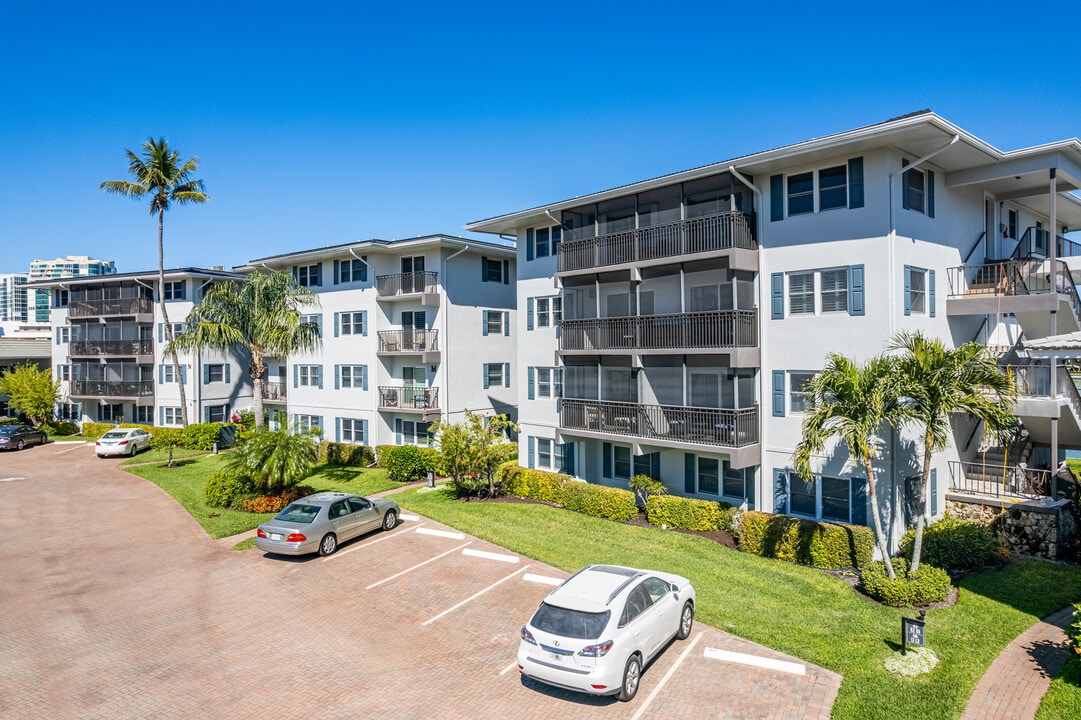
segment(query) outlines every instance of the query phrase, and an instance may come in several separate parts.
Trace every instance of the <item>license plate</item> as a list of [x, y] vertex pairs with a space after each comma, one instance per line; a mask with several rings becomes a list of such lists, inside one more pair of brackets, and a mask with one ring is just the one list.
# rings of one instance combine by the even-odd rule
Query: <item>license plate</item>
[[562, 662], [563, 658], [564, 657], [560, 654], [556, 653], [548, 653], [551, 657], [551, 659], [557, 662]]
[[269, 538], [274, 541], [279, 541], [283, 540], [283, 534], [275, 533], [270, 533]]

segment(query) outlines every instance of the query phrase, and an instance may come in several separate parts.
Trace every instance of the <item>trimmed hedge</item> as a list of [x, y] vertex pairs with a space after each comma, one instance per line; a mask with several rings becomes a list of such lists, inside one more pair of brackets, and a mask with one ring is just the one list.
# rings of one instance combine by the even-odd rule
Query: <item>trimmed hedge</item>
[[712, 501], [669, 495], [654, 495], [647, 497], [645, 512], [650, 525], [697, 531], [731, 530], [733, 517], [737, 511], [731, 504], [724, 502]]
[[152, 427], [147, 430], [152, 434], [151, 445], [152, 448], [174, 446], [179, 446], [183, 444], [182, 439], [182, 429], [174, 427]]
[[251, 481], [226, 471], [218, 471], [210, 475], [205, 482], [204, 487], [207, 506], [215, 508], [229, 508], [240, 499], [254, 491]]
[[388, 472], [388, 479], [398, 482], [415, 482], [425, 479], [428, 471], [437, 472], [440, 459], [438, 451], [431, 448], [421, 448], [410, 444], [400, 446], [392, 446], [385, 454], [385, 466]]
[[398, 446], [392, 445], [376, 445], [374, 448], [376, 462], [378, 467], [383, 468], [387, 467], [387, 462], [388, 454]]
[[70, 421], [47, 421], [44, 425], [49, 435], [69, 436], [78, 435], [80, 431], [78, 424]]
[[502, 482], [503, 493], [549, 503], [564, 504], [564, 486], [570, 479], [569, 475], [521, 467], [515, 459], [499, 465], [496, 475], [497, 481]]
[[[998, 554], [999, 543], [989, 529], [972, 520], [966, 520], [949, 515], [931, 524], [925, 528], [921, 556], [921, 570], [924, 563], [952, 572], [977, 570], [991, 564]], [[915, 535], [915, 529], [909, 529], [902, 538], [901, 555], [911, 561]]]
[[873, 531], [869, 527], [804, 520], [785, 515], [775, 515], [754, 511], [739, 513], [737, 531], [739, 550], [749, 553], [814, 567], [838, 569], [848, 567], [865, 568], [872, 560], [875, 545]]
[[367, 446], [325, 441], [321, 441], [319, 445], [318, 454], [318, 461], [325, 464], [343, 466], [366, 467], [375, 462], [375, 455], [371, 447]]
[[624, 522], [636, 517], [638, 513], [635, 494], [628, 490], [578, 481], [567, 481], [563, 487], [563, 503], [565, 508], [591, 516]]
[[[114, 423], [91, 422], [84, 422], [82, 426], [83, 436], [89, 439], [98, 439], [107, 432], [117, 427]], [[142, 424], [121, 424], [120, 427], [125, 428], [132, 427], [137, 428], [141, 428], [149, 432], [153, 433], [155, 429], [153, 426]]]
[[[205, 423], [190, 425], [184, 428], [174, 427], [163, 427], [132, 423], [120, 423], [119, 428], [141, 428], [152, 435], [151, 447], [163, 447], [167, 438], [175, 440], [175, 444], [188, 449], [208, 451], [212, 450], [214, 442], [218, 441], [223, 423]], [[116, 425], [110, 423], [90, 422], [84, 422], [82, 428], [82, 435], [89, 440], [99, 438], [109, 431], [115, 429]]]
[[945, 570], [922, 563], [915, 574], [908, 574], [908, 562], [903, 558], [894, 558], [892, 562], [896, 577], [893, 581], [889, 579], [884, 563], [877, 561], [870, 563], [861, 571], [861, 582], [867, 595], [884, 604], [893, 607], [917, 607], [944, 600], [948, 595], [950, 587], [950, 579]]
[[17, 418], [0, 418], [0, 426], [16, 425], [20, 425], [24, 424]]
[[212, 450], [214, 443], [218, 442], [224, 423], [200, 423], [186, 426], [181, 430], [181, 445], [188, 449], [208, 451]]

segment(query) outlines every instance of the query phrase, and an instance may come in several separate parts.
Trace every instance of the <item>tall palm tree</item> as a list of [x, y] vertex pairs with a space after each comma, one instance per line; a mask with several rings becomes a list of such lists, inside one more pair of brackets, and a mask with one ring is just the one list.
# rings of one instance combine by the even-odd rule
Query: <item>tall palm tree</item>
[[1012, 378], [1000, 370], [985, 346], [970, 341], [954, 349], [947, 349], [939, 338], [929, 339], [921, 333], [901, 332], [893, 338], [890, 349], [905, 351], [897, 358], [905, 400], [902, 405], [908, 422], [922, 428], [923, 458], [919, 492], [920, 503], [917, 517], [911, 568], [912, 573], [918, 569], [921, 557], [923, 536], [929, 509], [928, 487], [933, 453], [948, 448], [951, 438], [950, 414], [960, 411], [984, 422], [988, 433], [1002, 433], [1015, 422], [1011, 409], [1017, 397], [1017, 390]]
[[[128, 171], [135, 181], [113, 180], [101, 183], [100, 188], [108, 192], [123, 195], [137, 200], [150, 195], [150, 213], [158, 216], [158, 302], [167, 340], [171, 344], [174, 335], [164, 299], [164, 281], [163, 222], [165, 212], [173, 204], [202, 204], [211, 198], [205, 193], [203, 181], [190, 178], [197, 169], [199, 160], [194, 156], [180, 164], [178, 153], [170, 148], [165, 137], [155, 140], [151, 138], [142, 144], [142, 158], [130, 150], [125, 150], [128, 157]], [[184, 382], [178, 381], [183, 377], [175, 350], [170, 350], [171, 358], [180, 393], [180, 403], [183, 425], [188, 426], [188, 415]]]
[[213, 349], [227, 351], [241, 345], [250, 355], [249, 371], [252, 376], [256, 427], [263, 427], [263, 384], [266, 373], [265, 356], [284, 358], [298, 353], [316, 351], [321, 345], [319, 325], [301, 321], [301, 307], [319, 306], [318, 296], [307, 287], [300, 286], [292, 274], [285, 272], [266, 274], [255, 270], [242, 283], [223, 282], [211, 286], [189, 314], [186, 329], [171, 341], [172, 350]]
[[895, 425], [900, 421], [897, 375], [893, 358], [882, 356], [873, 358], [863, 365], [837, 353], [831, 353], [823, 370], [810, 381], [808, 388], [809, 403], [801, 429], [802, 437], [793, 454], [795, 470], [803, 478], [813, 480], [810, 458], [820, 453], [832, 439], [838, 438], [844, 442], [852, 460], [863, 465], [865, 471], [875, 539], [890, 578], [895, 577], [880, 519], [873, 463], [879, 452], [881, 444], [880, 434], [886, 424]]

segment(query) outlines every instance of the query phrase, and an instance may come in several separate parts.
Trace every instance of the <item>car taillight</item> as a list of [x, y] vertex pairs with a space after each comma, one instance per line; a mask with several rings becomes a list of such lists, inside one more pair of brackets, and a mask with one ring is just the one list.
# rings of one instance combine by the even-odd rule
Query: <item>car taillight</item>
[[521, 639], [526, 642], [534, 645], [538, 645], [534, 637], [530, 631], [524, 626], [523, 626], [521, 630]]
[[286, 542], [303, 542], [308, 539], [302, 534], [298, 533], [292, 533], [286, 538]]
[[266, 539], [267, 537], [266, 533], [260, 528], [258, 528], [257, 531], [257, 537], [261, 538]]
[[101, 445], [100, 441], [99, 441], [95, 442], [96, 447]]
[[122, 445], [126, 445], [128, 442], [128, 440], [122, 440], [117, 444]]
[[609, 640], [596, 644], [587, 646], [581, 649], [578, 654], [584, 657], [603, 657], [610, 651], [613, 646], [613, 641]]

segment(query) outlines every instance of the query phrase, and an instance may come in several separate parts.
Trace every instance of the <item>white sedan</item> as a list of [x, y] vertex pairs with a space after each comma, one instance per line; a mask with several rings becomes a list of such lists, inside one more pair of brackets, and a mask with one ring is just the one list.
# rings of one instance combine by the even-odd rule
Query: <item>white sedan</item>
[[126, 455], [133, 456], [139, 451], [150, 447], [152, 435], [139, 428], [119, 428], [106, 432], [95, 444], [95, 452], [99, 458], [111, 455]]

